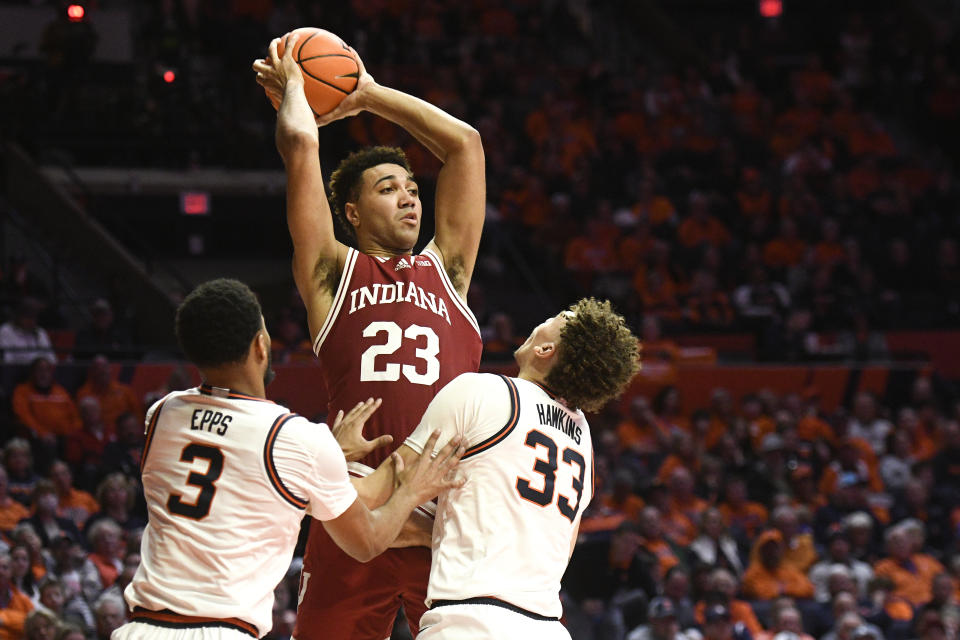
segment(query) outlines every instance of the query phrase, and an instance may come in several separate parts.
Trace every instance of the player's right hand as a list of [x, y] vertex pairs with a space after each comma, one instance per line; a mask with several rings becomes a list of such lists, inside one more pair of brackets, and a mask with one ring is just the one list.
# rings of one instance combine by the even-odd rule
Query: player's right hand
[[412, 491], [417, 497], [418, 504], [434, 498], [447, 489], [462, 487], [467, 479], [458, 475], [455, 470], [466, 450], [459, 437], [453, 438], [437, 452], [433, 451], [440, 436], [440, 431], [434, 431], [427, 440], [420, 456], [409, 468], [405, 468], [402, 458], [396, 451], [392, 455], [395, 465], [396, 479], [398, 486], [397, 491]]

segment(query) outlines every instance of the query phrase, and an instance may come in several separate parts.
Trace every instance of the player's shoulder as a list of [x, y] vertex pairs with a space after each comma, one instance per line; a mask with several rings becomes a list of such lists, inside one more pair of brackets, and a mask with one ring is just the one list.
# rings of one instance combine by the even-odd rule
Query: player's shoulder
[[508, 383], [511, 379], [501, 375], [492, 373], [476, 372], [464, 372], [452, 379], [445, 387], [462, 391], [472, 391], [476, 393], [483, 393], [495, 388], [498, 389], [506, 389]]

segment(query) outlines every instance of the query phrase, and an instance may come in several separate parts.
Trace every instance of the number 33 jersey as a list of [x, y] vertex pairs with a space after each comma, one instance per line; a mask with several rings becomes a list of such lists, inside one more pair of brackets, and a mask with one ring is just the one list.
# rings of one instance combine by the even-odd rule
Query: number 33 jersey
[[205, 385], [198, 388], [169, 394], [148, 411], [146, 439], [141, 464], [143, 485], [150, 521], [143, 534], [140, 566], [124, 594], [129, 606], [206, 618], [237, 618], [255, 626], [262, 637], [272, 626], [273, 591], [287, 571], [305, 513], [324, 521], [340, 516], [358, 496], [349, 479], [343, 454], [326, 424], [314, 424], [272, 402]]
[[590, 430], [582, 411], [569, 409], [543, 387], [530, 381], [497, 375], [467, 373], [450, 382], [431, 403], [418, 427], [404, 443], [420, 453], [432, 431], [439, 430], [438, 448], [458, 434], [467, 450], [456, 472], [467, 478], [463, 487], [444, 492], [439, 498], [432, 538], [432, 560], [427, 602], [478, 597], [495, 597], [543, 616], [558, 617], [563, 613], [558, 593], [580, 517], [593, 495], [593, 456]]
[[[439, 257], [429, 249], [418, 255], [383, 258], [366, 255], [350, 248], [332, 307], [313, 344], [328, 391], [330, 420], [341, 409], [347, 412], [357, 403], [372, 397], [383, 399], [383, 405], [366, 423], [363, 434], [369, 439], [385, 434], [393, 435], [395, 443], [400, 443], [411, 433], [430, 401], [442, 387], [459, 374], [478, 369], [483, 345], [476, 319], [454, 289]], [[381, 447], [360, 461], [374, 468], [389, 455], [390, 447]]]

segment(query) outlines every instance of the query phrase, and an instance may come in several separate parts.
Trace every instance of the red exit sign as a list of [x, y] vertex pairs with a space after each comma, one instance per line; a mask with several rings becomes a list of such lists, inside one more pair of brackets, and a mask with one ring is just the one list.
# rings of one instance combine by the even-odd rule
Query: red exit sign
[[180, 193], [180, 205], [181, 213], [187, 215], [208, 215], [210, 212], [210, 196], [208, 192], [196, 191], [186, 191]]

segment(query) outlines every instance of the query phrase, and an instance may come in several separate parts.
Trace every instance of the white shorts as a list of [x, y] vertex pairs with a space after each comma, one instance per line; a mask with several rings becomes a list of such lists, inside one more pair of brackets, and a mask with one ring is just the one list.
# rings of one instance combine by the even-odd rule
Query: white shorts
[[114, 631], [110, 636], [110, 640], [251, 640], [251, 636], [239, 630], [227, 627], [216, 626], [196, 627], [168, 628], [142, 622], [133, 621], [125, 624]]
[[541, 621], [498, 606], [483, 604], [452, 604], [425, 611], [420, 621], [420, 633], [416, 636], [418, 640], [571, 640], [570, 634], [560, 621]]

